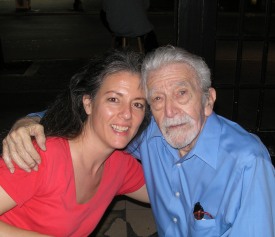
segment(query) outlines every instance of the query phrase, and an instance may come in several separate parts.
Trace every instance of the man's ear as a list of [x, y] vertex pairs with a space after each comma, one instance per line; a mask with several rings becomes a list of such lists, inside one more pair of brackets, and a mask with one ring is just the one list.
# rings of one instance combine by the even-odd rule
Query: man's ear
[[216, 99], [216, 93], [215, 89], [211, 87], [210, 89], [209, 87], [209, 94], [205, 104], [205, 116], [210, 116], [213, 111], [214, 104]]
[[90, 95], [84, 95], [82, 99], [83, 105], [84, 108], [87, 115], [91, 114], [92, 110], [92, 100]]

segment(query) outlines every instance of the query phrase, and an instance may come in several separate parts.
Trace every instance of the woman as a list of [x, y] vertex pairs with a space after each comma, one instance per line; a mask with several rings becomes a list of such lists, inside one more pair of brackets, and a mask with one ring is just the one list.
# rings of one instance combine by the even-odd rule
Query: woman
[[75, 75], [71, 80], [69, 88], [59, 97], [47, 111], [41, 122], [44, 127], [47, 138], [46, 145], [48, 150], [44, 151], [36, 146], [38, 153], [43, 157], [38, 172], [31, 172], [27, 173], [18, 169], [16, 173], [11, 175], [1, 159], [0, 168], [0, 233], [9, 236], [87, 236], [92, 232], [115, 195], [125, 195], [143, 202], [149, 202], [140, 163], [122, 150], [149, 122], [149, 114], [143, 89], [140, 83], [140, 70], [142, 59], [139, 54], [132, 52], [123, 52], [115, 51], [100, 58], [94, 59], [83, 72]]

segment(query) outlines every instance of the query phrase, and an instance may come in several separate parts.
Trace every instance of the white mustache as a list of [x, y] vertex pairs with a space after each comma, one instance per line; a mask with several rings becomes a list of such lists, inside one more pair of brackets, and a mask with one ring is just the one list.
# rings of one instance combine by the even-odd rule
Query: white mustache
[[163, 126], [165, 127], [176, 126], [187, 123], [191, 122], [192, 120], [188, 115], [184, 115], [184, 116], [176, 118], [165, 118], [163, 122]]

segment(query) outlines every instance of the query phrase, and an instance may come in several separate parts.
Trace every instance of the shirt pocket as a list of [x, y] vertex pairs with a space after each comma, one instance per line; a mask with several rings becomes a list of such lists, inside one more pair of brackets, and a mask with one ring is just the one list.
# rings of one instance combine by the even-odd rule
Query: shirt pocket
[[211, 237], [215, 236], [216, 231], [216, 220], [214, 219], [196, 220], [194, 219], [192, 224], [190, 230], [191, 231], [190, 236], [194, 237], [211, 236]]

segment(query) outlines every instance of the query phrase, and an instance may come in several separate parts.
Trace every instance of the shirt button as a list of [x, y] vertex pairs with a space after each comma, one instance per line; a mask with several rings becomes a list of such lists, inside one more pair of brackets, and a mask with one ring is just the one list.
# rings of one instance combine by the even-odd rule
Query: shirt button
[[177, 191], [175, 194], [176, 197], [179, 197], [180, 195], [179, 191], [178, 193]]
[[177, 223], [178, 219], [177, 221], [177, 218], [174, 217], [173, 220], [174, 223]]
[[176, 163], [177, 167], [181, 167], [181, 163], [177, 163], [177, 165]]

